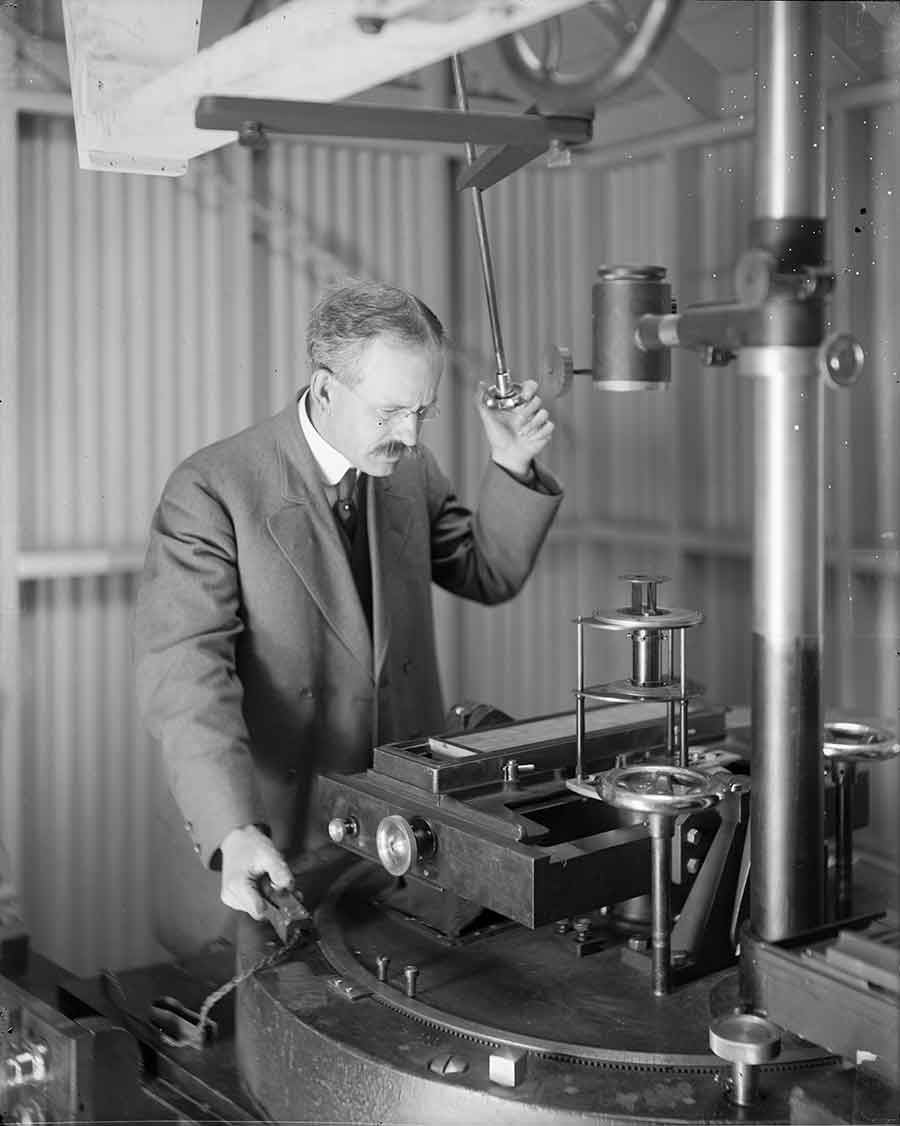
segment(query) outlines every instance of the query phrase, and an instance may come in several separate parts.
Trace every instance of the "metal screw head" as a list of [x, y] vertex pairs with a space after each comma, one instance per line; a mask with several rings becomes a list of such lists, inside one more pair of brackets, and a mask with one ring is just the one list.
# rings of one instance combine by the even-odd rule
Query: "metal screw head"
[[238, 141], [241, 146], [256, 150], [264, 150], [268, 144], [268, 139], [262, 126], [259, 122], [249, 121], [241, 124], [238, 129]]
[[699, 844], [701, 839], [701, 834], [698, 828], [692, 828], [687, 831], [685, 839], [688, 844], [693, 845]]
[[551, 168], [570, 167], [572, 163], [572, 156], [571, 149], [563, 142], [556, 138], [552, 138], [546, 156], [546, 167]]
[[463, 1057], [459, 1055], [448, 1053], [444, 1053], [435, 1057], [429, 1062], [428, 1066], [431, 1071], [441, 1075], [452, 1075], [461, 1074], [468, 1070], [469, 1065], [467, 1060]]
[[554, 925], [554, 931], [558, 934], [566, 934], [571, 928], [571, 923], [569, 919], [560, 919]]
[[698, 857], [692, 857], [687, 860], [686, 867], [687, 874], [696, 875], [702, 865]]
[[573, 927], [577, 941], [584, 941], [590, 931], [592, 923], [590, 917], [579, 917], [573, 920]]
[[382, 31], [387, 22], [385, 18], [373, 16], [356, 16], [355, 21], [358, 28], [362, 33], [370, 35], [377, 35]]
[[330, 839], [335, 843], [340, 843], [349, 837], [355, 837], [358, 832], [358, 825], [354, 817], [336, 817], [329, 821], [327, 829]]
[[648, 948], [648, 940], [645, 936], [637, 935], [631, 935], [627, 940], [627, 945], [629, 949], [635, 952], [645, 952]]

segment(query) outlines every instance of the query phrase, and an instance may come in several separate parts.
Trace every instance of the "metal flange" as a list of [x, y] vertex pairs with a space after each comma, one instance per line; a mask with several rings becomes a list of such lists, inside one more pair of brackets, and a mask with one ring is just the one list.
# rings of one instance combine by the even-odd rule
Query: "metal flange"
[[592, 615], [578, 617], [574, 621], [589, 627], [613, 630], [628, 631], [641, 629], [646, 630], [663, 630], [688, 628], [701, 624], [704, 620], [704, 614], [698, 610], [677, 608], [660, 610], [652, 615], [636, 614], [629, 609], [621, 608], [612, 610], [595, 610]]
[[875, 761], [888, 759], [900, 754], [900, 743], [893, 731], [860, 721], [831, 721], [825, 723], [825, 737], [823, 745], [823, 755], [831, 762]]
[[717, 804], [724, 794], [712, 775], [696, 770], [663, 764], [641, 764], [612, 769], [601, 776], [600, 791], [602, 798], [613, 806], [643, 813], [672, 815], [703, 810]]

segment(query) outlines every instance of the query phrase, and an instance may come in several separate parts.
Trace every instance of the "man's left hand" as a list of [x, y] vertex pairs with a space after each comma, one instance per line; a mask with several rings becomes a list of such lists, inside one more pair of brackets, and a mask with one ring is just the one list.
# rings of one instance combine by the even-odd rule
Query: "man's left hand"
[[519, 406], [509, 409], [500, 409], [485, 402], [486, 387], [482, 385], [478, 399], [478, 407], [490, 447], [493, 461], [517, 476], [524, 477], [530, 472], [532, 460], [546, 447], [553, 433], [554, 425], [537, 392], [537, 383], [531, 379], [522, 384]]

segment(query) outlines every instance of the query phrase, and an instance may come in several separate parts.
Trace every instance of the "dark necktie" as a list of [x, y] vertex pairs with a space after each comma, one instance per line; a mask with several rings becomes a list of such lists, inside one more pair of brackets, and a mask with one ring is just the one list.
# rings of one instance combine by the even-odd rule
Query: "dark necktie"
[[356, 530], [358, 512], [355, 498], [357, 471], [351, 467], [337, 485], [337, 496], [333, 508], [339, 524], [346, 534], [348, 542], [352, 545]]
[[357, 496], [364, 496], [362, 474], [357, 474], [356, 470], [350, 469], [337, 485], [337, 495], [332, 507], [339, 527], [342, 531], [353, 577], [370, 630], [372, 626], [372, 583], [369, 559], [368, 539], [364, 505], [361, 511], [357, 503]]

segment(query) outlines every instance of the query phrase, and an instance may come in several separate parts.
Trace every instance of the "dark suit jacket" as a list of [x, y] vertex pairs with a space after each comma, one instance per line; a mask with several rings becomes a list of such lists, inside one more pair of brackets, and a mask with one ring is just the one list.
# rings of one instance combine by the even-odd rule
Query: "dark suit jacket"
[[433, 632], [431, 582], [479, 602], [496, 603], [515, 595], [525, 581], [562, 497], [553, 479], [552, 494], [529, 489], [492, 463], [486, 471], [475, 515], [458, 502], [432, 455], [423, 447], [386, 478], [369, 478], [366, 500], [373, 590], [373, 627], [370, 635], [321, 477], [299, 425], [296, 400], [277, 416], [192, 455], [172, 473], [155, 514], [135, 613], [136, 668], [139, 703], [149, 729], [161, 744], [167, 785], [179, 808], [163, 803], [157, 856], [165, 882], [160, 938], [180, 952], [216, 935], [227, 912], [218, 901], [217, 848], [231, 829], [253, 822], [269, 827], [275, 845], [290, 856], [312, 847], [305, 830], [315, 771], [366, 769], [373, 744], [439, 731], [444, 719]]

